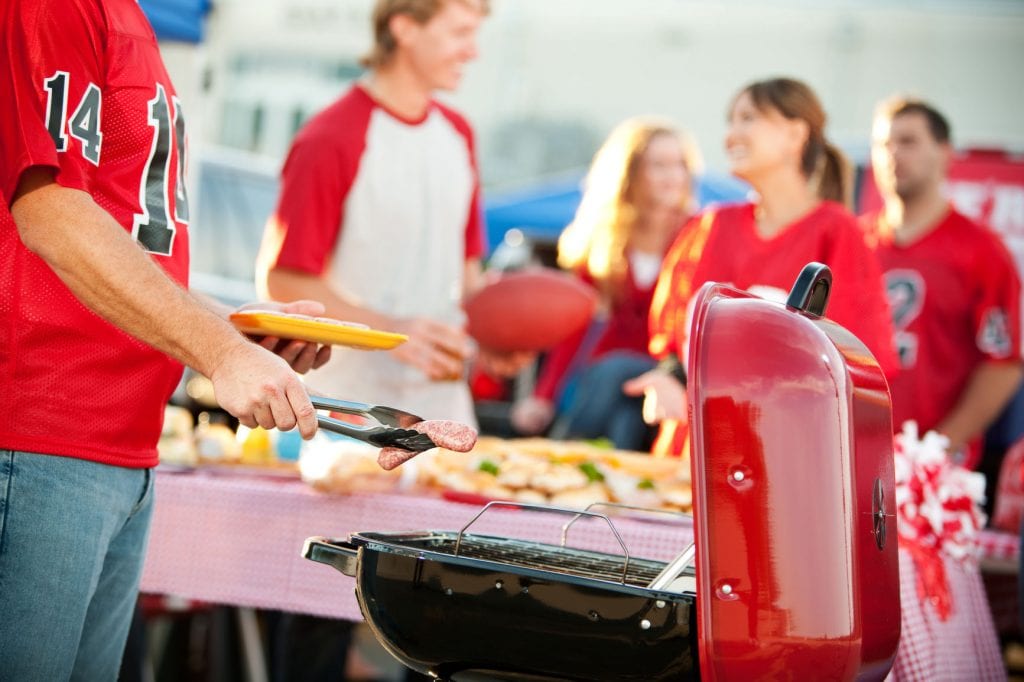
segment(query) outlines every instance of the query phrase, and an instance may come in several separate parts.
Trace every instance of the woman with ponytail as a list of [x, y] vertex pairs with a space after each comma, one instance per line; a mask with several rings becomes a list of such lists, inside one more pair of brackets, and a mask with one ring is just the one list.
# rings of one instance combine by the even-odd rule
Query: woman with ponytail
[[645, 395], [645, 419], [662, 424], [654, 452], [678, 456], [684, 452], [687, 432], [684, 383], [689, 305], [699, 288], [708, 281], [724, 282], [771, 300], [783, 301], [801, 269], [810, 260], [825, 263], [833, 270], [834, 282], [827, 313], [828, 317], [851, 331], [866, 344], [888, 374], [895, 368], [891, 330], [879, 267], [848, 207], [851, 194], [850, 169], [843, 156], [825, 137], [826, 114], [814, 92], [802, 82], [784, 77], [752, 83], [739, 92], [730, 105], [725, 145], [733, 174], [753, 186], [753, 202], [710, 209], [689, 222], [667, 254], [651, 307], [651, 354], [665, 360], [660, 367], [626, 383], [623, 390], [632, 395]]

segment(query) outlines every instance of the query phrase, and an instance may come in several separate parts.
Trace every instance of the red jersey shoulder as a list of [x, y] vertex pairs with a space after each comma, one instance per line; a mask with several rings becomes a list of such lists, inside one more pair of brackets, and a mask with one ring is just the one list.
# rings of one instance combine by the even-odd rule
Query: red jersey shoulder
[[857, 218], [842, 204], [829, 200], [824, 200], [805, 218], [806, 222], [822, 231], [829, 232], [843, 236], [855, 236], [859, 241], [863, 241], [864, 231]]
[[944, 228], [959, 242], [963, 244], [973, 244], [987, 256], [994, 257], [1012, 263], [1012, 258], [1005, 244], [1000, 236], [990, 229], [974, 221], [954, 208], [949, 213], [943, 224]]
[[856, 218], [843, 204], [830, 200], [822, 200], [817, 209], [822, 217], [844, 224], [856, 224]]
[[138, 5], [138, 0], [103, 0], [103, 4], [106, 10], [109, 31], [157, 43], [157, 38], [148, 20]]
[[746, 202], [728, 203], [707, 208], [704, 212], [691, 219], [684, 228], [684, 232], [689, 232], [697, 236], [704, 232], [704, 238], [708, 240], [705, 244], [717, 242], [721, 239], [728, 243], [738, 239], [743, 239], [743, 234], [751, 229], [753, 223], [754, 207], [752, 203]]
[[[716, 223], [723, 224], [738, 224], [750, 221], [753, 215], [754, 205], [750, 202], [731, 202], [711, 207], [705, 210], [714, 215]], [[700, 216], [696, 216], [690, 223], [700, 219]]]

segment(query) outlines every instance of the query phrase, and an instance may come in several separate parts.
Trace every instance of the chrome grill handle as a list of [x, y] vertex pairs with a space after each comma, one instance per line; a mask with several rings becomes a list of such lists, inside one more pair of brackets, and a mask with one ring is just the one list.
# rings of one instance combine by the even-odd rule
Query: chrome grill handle
[[460, 529], [455, 543], [454, 556], [459, 556], [460, 549], [463, 537], [468, 528], [472, 525], [486, 512], [493, 507], [506, 507], [536, 511], [585, 516], [603, 519], [608, 525], [622, 550], [625, 561], [623, 567], [621, 583], [625, 586], [630, 562], [630, 556], [625, 543], [609, 517], [603, 514], [587, 511], [572, 510], [554, 506], [510, 501], [491, 501], [484, 506], [473, 518]]
[[590, 504], [581, 512], [576, 513], [575, 517], [566, 523], [562, 528], [562, 532], [560, 542], [560, 547], [565, 547], [569, 528], [585, 513], [590, 511], [593, 507], [608, 507], [671, 515], [685, 519], [692, 519], [692, 516], [678, 511], [652, 508], [609, 502], [598, 501]]

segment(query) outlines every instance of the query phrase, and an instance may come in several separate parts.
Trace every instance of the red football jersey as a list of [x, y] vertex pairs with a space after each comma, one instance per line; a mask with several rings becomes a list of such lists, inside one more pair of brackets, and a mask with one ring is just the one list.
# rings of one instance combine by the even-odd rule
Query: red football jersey
[[0, 429], [0, 447], [82, 458], [119, 466], [146, 467], [155, 465], [165, 402], [181, 378], [180, 364], [107, 323], [83, 306], [44, 262], [22, 245], [9, 208], [23, 171], [34, 166], [53, 168], [58, 184], [88, 193], [99, 206], [109, 212], [173, 279], [187, 286], [188, 260], [188, 206], [184, 187], [184, 117], [158, 50], [155, 35], [135, 0], [10, 0], [4, 3], [0, 43], [0, 195]]
[[[786, 227], [772, 238], [764, 239], [756, 231], [755, 207], [751, 204], [733, 205], [710, 210], [690, 221], [669, 251], [655, 292], [651, 313], [651, 353], [657, 357], [676, 352], [685, 363], [690, 307], [694, 296], [702, 285], [708, 282], [726, 283], [770, 300], [784, 301], [802, 268], [810, 261], [825, 263], [832, 270], [834, 281], [825, 316], [852, 332], [869, 348], [888, 376], [894, 373], [896, 364], [891, 347], [891, 330], [879, 266], [853, 216], [839, 204], [826, 201], [802, 218]], [[687, 437], [685, 425], [667, 421], [662, 427], [654, 450], [660, 454], [680, 455]]]
[[939, 425], [954, 406], [977, 365], [986, 360], [1018, 362], [1021, 358], [1021, 284], [1011, 256], [998, 237], [951, 208], [940, 224], [915, 242], [905, 245], [895, 245], [880, 213], [863, 217], [869, 243], [875, 246], [883, 272], [893, 321], [895, 343], [901, 370], [891, 384], [894, 426], [898, 431], [905, 420], [915, 419], [922, 433]]

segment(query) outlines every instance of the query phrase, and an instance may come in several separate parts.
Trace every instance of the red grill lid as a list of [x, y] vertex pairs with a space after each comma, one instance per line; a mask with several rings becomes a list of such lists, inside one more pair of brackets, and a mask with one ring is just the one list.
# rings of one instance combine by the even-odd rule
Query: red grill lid
[[840, 326], [799, 309], [766, 301], [722, 285], [708, 284], [698, 294], [690, 338], [689, 375], [696, 540], [701, 675], [704, 680], [780, 679], [882, 679], [892, 666], [901, 629], [890, 398], [884, 376], [866, 347]]

